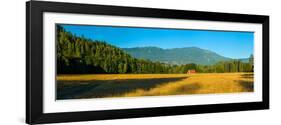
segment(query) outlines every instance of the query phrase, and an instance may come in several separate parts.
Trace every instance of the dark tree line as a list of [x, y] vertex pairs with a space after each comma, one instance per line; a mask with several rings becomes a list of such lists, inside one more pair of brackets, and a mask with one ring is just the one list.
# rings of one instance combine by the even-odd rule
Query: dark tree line
[[238, 60], [235, 60], [220, 62], [213, 65], [200, 65], [194, 64], [174, 65], [157, 62], [153, 62], [149, 60], [137, 59], [131, 56], [119, 48], [106, 43], [107, 42], [101, 41], [93, 40], [82, 37], [78, 37], [69, 32], [65, 31], [62, 27], [58, 25], [57, 28], [57, 74], [72, 74], [95, 73], [158, 73], [186, 73], [190, 69], [194, 69], [198, 72], [216, 72], [220, 73], [227, 72], [253, 72], [253, 57], [252, 55], [248, 63], [244, 63]]

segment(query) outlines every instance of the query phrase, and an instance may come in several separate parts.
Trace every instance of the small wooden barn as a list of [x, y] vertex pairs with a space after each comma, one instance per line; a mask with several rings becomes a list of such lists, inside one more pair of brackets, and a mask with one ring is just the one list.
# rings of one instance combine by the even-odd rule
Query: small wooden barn
[[196, 73], [196, 70], [192, 69], [191, 69], [187, 71], [187, 74], [192, 74]]

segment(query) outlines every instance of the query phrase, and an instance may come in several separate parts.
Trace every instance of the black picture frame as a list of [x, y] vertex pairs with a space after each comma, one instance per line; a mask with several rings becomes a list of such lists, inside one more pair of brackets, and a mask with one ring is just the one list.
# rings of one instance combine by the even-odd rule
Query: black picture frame
[[[159, 9], [115, 6], [95, 5], [86, 4], [68, 3], [56, 2], [28, 1], [26, 4], [26, 123], [31, 124], [67, 122], [79, 121], [98, 120], [110, 119], [131, 118], [143, 117], [162, 116], [175, 115], [192, 114], [222, 112], [239, 111], [250, 110], [269, 109], [269, 16], [261, 15], [233, 14], [225, 13], [190, 11], [179, 10]], [[213, 104], [186, 106], [177, 106], [165, 107], [149, 108], [131, 109], [96, 111], [67, 112], [61, 113], [43, 113], [43, 41], [43, 12], [54, 12], [66, 13], [87, 14], [110, 15], [122, 16], [143, 17], [159, 18], [180, 19], [202, 20], [209, 21], [238, 22], [249, 23], [255, 23], [262, 24], [262, 43], [263, 59], [262, 64], [263, 68], [262, 95], [262, 102], [247, 102], [223, 104]]]

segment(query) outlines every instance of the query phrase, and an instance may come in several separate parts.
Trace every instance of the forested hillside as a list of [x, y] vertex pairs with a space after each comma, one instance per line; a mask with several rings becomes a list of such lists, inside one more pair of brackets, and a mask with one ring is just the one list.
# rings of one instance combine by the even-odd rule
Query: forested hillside
[[64, 30], [61, 26], [57, 25], [57, 74], [68, 74], [101, 73], [99, 74], [106, 73], [164, 73], [186, 73], [188, 69], [194, 69], [198, 72], [253, 72], [253, 58], [250, 58], [249, 63], [244, 63], [238, 60], [225, 61], [219, 62], [213, 65], [204, 65], [192, 63], [185, 64], [179, 65], [171, 64], [156, 62], [148, 60], [135, 58], [120, 48], [116, 47], [112, 45], [108, 44], [104, 41], [93, 40], [82, 37], [75, 36], [71, 33]]
[[66, 32], [61, 26], [57, 26], [57, 70], [58, 74], [62, 74], [89, 73], [161, 73], [168, 72], [169, 69], [171, 69], [171, 66], [161, 63], [152, 63], [151, 61], [138, 59], [132, 57], [126, 53], [121, 50], [121, 49], [108, 44], [106, 42], [87, 39], [82, 37], [75, 36], [69, 32]]

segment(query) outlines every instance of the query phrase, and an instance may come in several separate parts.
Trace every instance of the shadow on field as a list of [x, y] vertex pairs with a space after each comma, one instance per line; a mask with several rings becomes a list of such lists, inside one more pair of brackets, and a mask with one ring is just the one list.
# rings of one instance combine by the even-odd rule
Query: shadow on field
[[253, 92], [254, 88], [254, 86], [253, 82], [243, 80], [239, 80], [236, 82], [239, 82], [240, 86], [242, 86], [245, 91], [249, 92]]
[[102, 80], [82, 81], [57, 81], [57, 99], [70, 99], [91, 98], [95, 98], [108, 97], [121, 95], [135, 90], [138, 89], [148, 90], [157, 86], [158, 85], [167, 84], [165, 83], [178, 81], [180, 80], [188, 78], [186, 77], [179, 77], [177, 78], [164, 78], [144, 79], [129, 79], [109, 80]]
[[253, 74], [242, 74], [241, 77], [244, 78], [253, 78]]
[[[237, 81], [240, 85], [241, 86], [243, 87], [245, 91], [249, 92], [253, 92], [254, 88], [254, 83], [252, 81], [242, 80], [237, 80]], [[253, 74], [244, 74], [240, 76], [243, 78], [250, 79], [251, 79], [255, 78], [253, 76]]]

